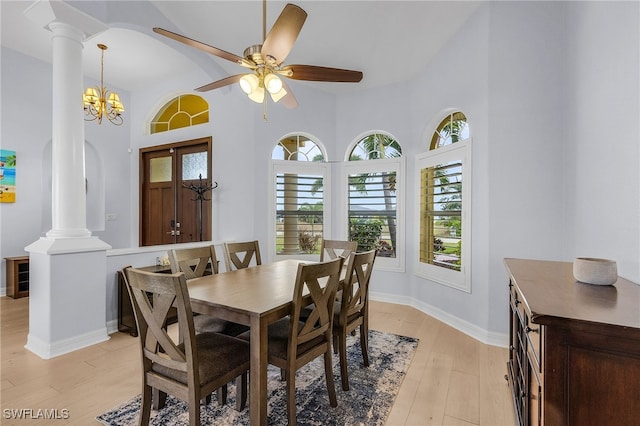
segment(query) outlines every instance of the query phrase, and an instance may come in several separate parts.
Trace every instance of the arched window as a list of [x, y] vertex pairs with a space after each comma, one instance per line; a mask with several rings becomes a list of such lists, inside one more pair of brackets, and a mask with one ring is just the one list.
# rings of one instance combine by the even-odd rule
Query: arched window
[[417, 161], [420, 186], [419, 215], [420, 243], [419, 255], [416, 271], [419, 275], [465, 291], [470, 292], [470, 252], [469, 248], [470, 232], [470, 192], [471, 188], [469, 168], [471, 155], [468, 123], [465, 115], [461, 111], [449, 112], [441, 121], [430, 138], [429, 151], [418, 156]]
[[272, 161], [273, 197], [275, 204], [273, 211], [273, 224], [270, 247], [275, 256], [285, 256], [318, 255], [323, 232], [329, 220], [330, 209], [327, 209], [327, 194], [329, 194], [329, 166], [321, 146], [307, 135], [293, 134], [284, 137], [277, 143], [272, 152]]
[[398, 219], [404, 217], [402, 200], [405, 184], [403, 177], [404, 161], [400, 144], [392, 135], [381, 132], [372, 132], [359, 137], [348, 154], [348, 162], [346, 166], [347, 210], [349, 239], [358, 242], [358, 251], [378, 250], [378, 265], [394, 270], [403, 270], [402, 254], [404, 243], [404, 223]]
[[400, 157], [403, 154], [401, 148], [398, 142], [390, 135], [378, 133], [374, 133], [366, 136], [356, 143], [349, 156], [349, 161], [369, 160]]
[[150, 126], [150, 134], [162, 132], [209, 122], [209, 107], [207, 101], [198, 95], [189, 94], [187, 95], [181, 95], [174, 98], [165, 104], [159, 111], [153, 119]]
[[469, 129], [466, 117], [462, 112], [454, 112], [447, 115], [439, 124], [431, 139], [430, 150], [432, 150], [464, 140], [469, 139]]

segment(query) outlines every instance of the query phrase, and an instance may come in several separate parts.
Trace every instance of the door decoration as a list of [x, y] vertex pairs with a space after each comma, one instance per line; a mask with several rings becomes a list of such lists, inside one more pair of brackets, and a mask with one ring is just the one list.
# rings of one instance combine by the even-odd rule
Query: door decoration
[[183, 187], [192, 190], [196, 194], [196, 198], [191, 200], [199, 202], [199, 225], [200, 241], [203, 241], [203, 228], [202, 224], [203, 216], [203, 201], [210, 201], [210, 199], [207, 199], [205, 194], [210, 191], [217, 188], [218, 186], [217, 182], [213, 182], [213, 185], [209, 185], [207, 181], [203, 182], [202, 175], [203, 174], [199, 174], [199, 182], [197, 186], [192, 183], [188, 184], [190, 185], [183, 184]]
[[16, 189], [15, 185], [16, 171], [16, 152], [11, 150], [0, 150], [0, 202], [5, 203], [14, 203], [16, 199]]

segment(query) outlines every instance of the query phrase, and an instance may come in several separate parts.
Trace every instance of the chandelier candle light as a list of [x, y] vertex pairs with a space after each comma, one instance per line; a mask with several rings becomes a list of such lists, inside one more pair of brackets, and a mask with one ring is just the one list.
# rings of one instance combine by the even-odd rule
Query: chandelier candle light
[[110, 92], [104, 85], [103, 79], [104, 63], [104, 52], [108, 47], [103, 44], [96, 45], [101, 51], [101, 63], [100, 86], [92, 87], [87, 88], [83, 95], [83, 99], [85, 114], [85, 121], [92, 121], [97, 119], [100, 125], [104, 116], [115, 125], [120, 125], [124, 122], [121, 115], [125, 110], [117, 92]]

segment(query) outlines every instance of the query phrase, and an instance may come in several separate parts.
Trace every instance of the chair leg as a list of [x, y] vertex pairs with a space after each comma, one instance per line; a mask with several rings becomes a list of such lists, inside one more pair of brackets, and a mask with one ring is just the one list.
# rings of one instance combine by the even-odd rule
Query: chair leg
[[367, 367], [369, 366], [368, 347], [368, 328], [365, 322], [360, 327], [360, 342], [364, 365]]
[[240, 376], [236, 378], [236, 408], [235, 406], [236, 411], [241, 411], [245, 408], [247, 400], [247, 372], [243, 372]]
[[287, 387], [287, 405], [288, 421], [288, 425], [291, 426], [296, 425], [296, 418], [297, 412], [296, 401], [295, 378], [295, 370], [291, 370], [286, 373], [287, 379], [286, 385]]
[[200, 426], [200, 399], [195, 390], [189, 392], [189, 402], [188, 400], [189, 408], [189, 426]]
[[339, 334], [339, 344], [340, 364], [341, 378], [342, 388], [345, 392], [349, 390], [348, 371], [347, 367], [346, 344], [346, 329], [343, 329]]
[[330, 407], [337, 407], [337, 402], [335, 388], [333, 373], [332, 362], [332, 356], [330, 348], [327, 348], [324, 354], [325, 372], [325, 376], [329, 397]]
[[141, 410], [139, 416], [139, 425], [148, 425], [150, 420], [150, 416], [152, 401], [152, 387], [145, 385], [143, 385], [143, 391], [141, 397]]
[[227, 384], [224, 384], [224, 385], [216, 390], [216, 394], [218, 403], [219, 405], [223, 405], [226, 404], [227, 398], [227, 390], [228, 392]]
[[337, 354], [338, 352], [338, 336], [335, 334], [337, 333], [333, 333], [332, 339], [333, 341], [332, 347], [333, 345], [333, 350], [334, 354]]
[[166, 403], [167, 394], [164, 392], [160, 391], [156, 388], [152, 388], [152, 408], [155, 410], [159, 410], [165, 407]]
[[212, 399], [212, 394], [208, 394], [202, 401], [204, 404], [205, 405], [209, 405], [211, 403]]
[[281, 368], [280, 371], [280, 380], [282, 381], [286, 381], [287, 375], [286, 369]]

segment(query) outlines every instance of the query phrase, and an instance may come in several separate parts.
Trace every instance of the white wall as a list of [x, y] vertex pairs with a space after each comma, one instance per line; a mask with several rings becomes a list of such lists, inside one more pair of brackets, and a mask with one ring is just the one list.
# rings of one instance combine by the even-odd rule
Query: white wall
[[568, 260], [579, 256], [602, 257], [616, 260], [619, 274], [635, 282], [640, 282], [640, 152], [640, 109], [639, 104], [640, 82], [639, 48], [640, 30], [640, 4], [636, 2], [605, 3], [601, 2], [583, 2], [567, 6], [567, 81], [566, 97], [571, 107], [567, 108], [566, 119], [567, 134], [565, 148], [566, 213], [565, 224], [567, 245], [565, 256]]
[[564, 115], [567, 107], [564, 96], [565, 68], [564, 53], [564, 4], [551, 2], [495, 2], [491, 4], [489, 67], [489, 140], [490, 146], [489, 169], [489, 228], [490, 308], [489, 329], [505, 332], [509, 329], [506, 314], [508, 281], [503, 262], [504, 257], [512, 257], [561, 260], [565, 243], [563, 236], [563, 173]]

